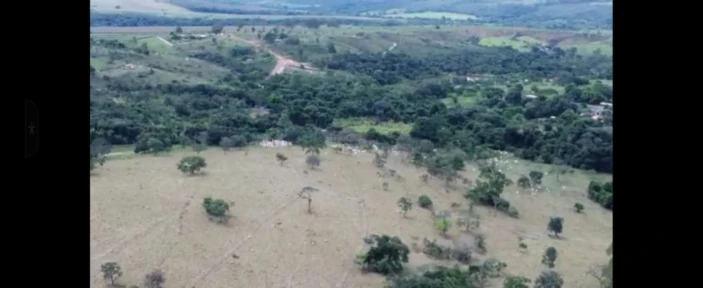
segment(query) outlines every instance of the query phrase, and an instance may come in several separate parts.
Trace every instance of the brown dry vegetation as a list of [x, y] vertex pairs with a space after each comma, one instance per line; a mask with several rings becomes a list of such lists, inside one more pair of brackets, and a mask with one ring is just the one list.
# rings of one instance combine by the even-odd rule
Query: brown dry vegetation
[[[439, 243], [461, 242], [471, 238], [454, 225], [449, 232], [450, 240], [443, 240], [434, 229], [430, 211], [415, 205], [405, 219], [397, 210], [396, 201], [403, 196], [410, 196], [415, 202], [422, 193], [432, 198], [436, 210], [449, 210], [452, 202], [462, 203], [452, 214], [452, 220], [468, 207], [462, 189], [446, 193], [440, 181], [424, 183], [418, 177], [426, 172], [391, 156], [386, 166], [397, 171], [403, 180], [380, 179], [372, 162], [372, 154], [342, 155], [326, 150], [322, 152], [322, 166], [305, 174], [305, 156], [299, 147], [289, 148], [251, 148], [247, 154], [243, 152], [226, 153], [212, 148], [200, 154], [209, 162], [204, 175], [187, 176], [177, 170], [176, 165], [183, 155], [195, 153], [176, 152], [162, 156], [141, 156], [109, 161], [91, 176], [91, 287], [102, 287], [105, 283], [99, 272], [101, 263], [117, 260], [125, 274], [119, 282], [127, 285], [140, 284], [145, 274], [157, 268], [165, 272], [167, 287], [383, 287], [384, 279], [376, 274], [362, 274], [353, 262], [354, 255], [364, 247], [362, 237], [369, 234], [385, 234], [398, 236], [409, 246], [413, 243], [422, 244], [422, 238], [437, 239]], [[509, 265], [506, 272], [534, 279], [544, 268], [540, 261], [545, 247], [554, 246], [559, 253], [555, 268], [565, 279], [565, 287], [597, 287], [596, 281], [583, 275], [591, 264], [607, 263], [605, 251], [612, 240], [612, 214], [585, 199], [586, 180], [574, 174], [560, 178], [573, 178], [567, 191], [517, 194], [515, 186], [510, 186], [502, 195], [520, 210], [521, 219], [514, 219], [482, 207], [475, 208], [481, 216], [481, 232], [486, 235], [488, 253], [484, 257], [495, 257]], [[209, 221], [201, 206], [202, 199], [208, 196], [236, 202], [229, 212], [233, 216], [226, 225]], [[547, 218], [557, 215], [565, 218], [562, 240], [547, 237]], [[307, 185], [320, 189], [313, 194], [313, 213], [308, 215], [306, 201], [298, 199], [296, 192]], [[409, 268], [434, 262], [421, 254], [411, 252]], [[518, 252], [518, 235], [524, 235], [528, 253]], [[276, 160], [276, 152], [284, 153], [290, 159], [281, 167]], [[576, 201], [586, 205], [584, 214], [576, 214], [572, 208]], [[473, 181], [477, 176], [470, 165], [464, 175]], [[382, 190], [383, 182], [389, 182], [389, 191]], [[518, 177], [508, 172], [508, 176], [514, 180]]]

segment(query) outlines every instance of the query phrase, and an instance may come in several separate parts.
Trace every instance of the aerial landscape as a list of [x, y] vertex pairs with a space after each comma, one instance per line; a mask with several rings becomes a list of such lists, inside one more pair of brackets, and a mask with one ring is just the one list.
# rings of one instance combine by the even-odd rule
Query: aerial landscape
[[91, 162], [90, 181], [91, 287], [272, 287], [509, 288], [612, 287], [613, 197], [612, 129], [613, 123], [613, 55], [612, 2], [586, 0], [90, 0], [90, 114]]

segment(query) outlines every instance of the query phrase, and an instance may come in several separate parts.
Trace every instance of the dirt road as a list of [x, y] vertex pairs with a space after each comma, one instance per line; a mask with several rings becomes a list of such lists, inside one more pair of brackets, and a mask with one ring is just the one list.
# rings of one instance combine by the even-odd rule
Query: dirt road
[[276, 64], [269, 74], [271, 76], [282, 73], [287, 67], [290, 68], [300, 69], [310, 71], [315, 71], [320, 70], [307, 63], [301, 63], [277, 53], [268, 48], [263, 46], [259, 41], [249, 40], [230, 34], [226, 36], [233, 40], [238, 41], [244, 42], [256, 47], [264, 49], [276, 58]]
[[174, 45], [165, 39], [159, 36], [157, 36], [157, 38], [169, 46], [173, 46]]

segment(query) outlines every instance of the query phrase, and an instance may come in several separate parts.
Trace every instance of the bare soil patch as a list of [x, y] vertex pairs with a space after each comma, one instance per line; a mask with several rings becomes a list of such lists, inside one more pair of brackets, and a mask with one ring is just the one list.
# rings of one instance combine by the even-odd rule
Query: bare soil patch
[[[422, 245], [422, 238], [442, 239], [434, 229], [431, 212], [414, 205], [405, 219], [397, 210], [396, 201], [403, 196], [410, 196], [415, 202], [422, 193], [431, 197], [437, 210], [453, 210], [452, 218], [468, 207], [461, 190], [446, 193], [440, 181], [421, 182], [420, 176], [426, 172], [391, 156], [386, 166], [397, 171], [402, 179], [378, 178], [371, 154], [343, 155], [327, 150], [323, 151], [321, 168], [305, 172], [305, 157], [299, 147], [286, 148], [252, 148], [247, 152], [224, 152], [213, 148], [201, 153], [209, 163], [203, 176], [187, 176], [177, 170], [176, 165], [182, 156], [195, 153], [177, 152], [161, 156], [141, 156], [109, 161], [91, 176], [91, 287], [103, 287], [105, 283], [99, 272], [100, 263], [117, 261], [125, 272], [119, 283], [129, 285], [140, 284], [145, 274], [157, 268], [165, 272], [167, 287], [384, 287], [382, 276], [361, 273], [353, 263], [354, 255], [364, 247], [362, 238], [370, 233], [398, 236], [410, 247], [413, 242]], [[482, 207], [475, 208], [481, 216], [481, 232], [486, 235], [487, 256], [473, 254], [478, 258], [495, 257], [508, 264], [507, 272], [534, 279], [544, 268], [540, 263], [542, 253], [549, 246], [555, 246], [559, 252], [556, 269], [565, 278], [565, 287], [595, 287], [595, 281], [584, 275], [589, 266], [607, 262], [606, 250], [612, 239], [612, 214], [585, 199], [585, 195], [577, 193], [543, 193], [526, 196], [507, 189], [504, 195], [521, 213], [521, 219], [513, 219]], [[203, 197], [220, 198], [236, 202], [229, 213], [233, 216], [226, 225], [209, 221], [201, 206]], [[547, 220], [555, 215], [564, 217], [564, 239], [547, 238]], [[313, 195], [313, 214], [307, 214], [307, 202], [297, 198], [296, 192], [306, 186], [319, 188]], [[474, 239], [454, 225], [443, 242], [470, 242]], [[409, 268], [436, 262], [419, 253], [411, 253]], [[529, 248], [527, 253], [518, 252], [519, 233], [533, 235], [524, 239]], [[575, 201], [584, 203], [586, 214], [576, 214], [572, 209]], [[275, 156], [279, 151], [290, 158], [282, 167]], [[477, 175], [469, 166], [465, 175], [473, 181]], [[451, 202], [461, 203], [461, 208], [450, 209]], [[383, 182], [389, 182], [388, 192], [383, 190]]]

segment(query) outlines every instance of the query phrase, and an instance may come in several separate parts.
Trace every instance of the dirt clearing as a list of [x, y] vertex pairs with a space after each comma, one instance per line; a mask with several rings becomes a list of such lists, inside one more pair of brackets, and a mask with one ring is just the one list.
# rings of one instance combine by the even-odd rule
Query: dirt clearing
[[259, 41], [249, 40], [229, 34], [226, 36], [229, 37], [231, 40], [244, 42], [256, 47], [264, 49], [276, 58], [276, 64], [269, 74], [271, 76], [282, 73], [286, 68], [298, 69], [303, 70], [314, 71], [318, 71], [318, 69], [313, 67], [311, 64], [298, 62], [290, 58], [284, 56], [275, 52], [268, 48], [264, 47]]
[[[445, 192], [440, 182], [423, 183], [419, 177], [425, 172], [391, 156], [385, 167], [396, 170], [402, 179], [378, 178], [371, 154], [344, 155], [324, 150], [320, 170], [307, 170], [300, 147], [286, 148], [252, 148], [247, 152], [224, 152], [212, 148], [200, 154], [208, 160], [204, 176], [186, 176], [175, 168], [182, 156], [195, 153], [176, 152], [162, 156], [140, 156], [108, 161], [91, 176], [91, 287], [103, 287], [105, 283], [99, 272], [101, 263], [117, 260], [125, 274], [119, 282], [128, 286], [142, 283], [145, 274], [157, 268], [165, 272], [167, 287], [383, 287], [385, 279], [375, 274], [362, 274], [353, 263], [354, 256], [364, 245], [362, 238], [369, 234], [386, 234], [400, 237], [406, 245], [422, 244], [422, 238], [443, 238], [434, 230], [431, 212], [414, 205], [405, 218], [397, 211], [397, 199], [407, 195], [415, 201], [424, 193], [432, 199], [437, 210], [452, 210], [452, 219], [466, 210], [467, 204], [461, 190]], [[545, 247], [555, 246], [559, 253], [555, 269], [565, 278], [565, 287], [595, 287], [595, 281], [583, 275], [591, 264], [604, 264], [608, 259], [605, 252], [612, 239], [612, 214], [587, 200], [581, 192], [542, 193], [535, 195], [522, 195], [508, 189], [503, 195], [520, 210], [521, 219], [512, 219], [479, 206], [482, 231], [486, 236], [488, 255], [473, 254], [475, 258], [495, 257], [508, 264], [507, 272], [533, 279], [544, 269], [540, 262]], [[208, 221], [201, 204], [205, 196], [236, 202], [229, 212], [233, 216], [226, 225]], [[556, 215], [565, 217], [563, 239], [552, 239], [546, 235], [547, 218]], [[307, 202], [294, 195], [306, 185], [320, 190], [313, 193], [313, 214], [307, 214]], [[409, 268], [435, 262], [418, 253], [411, 253]], [[464, 232], [453, 226], [448, 233], [451, 238], [441, 241], [462, 241]], [[527, 253], [518, 252], [518, 234], [530, 235], [525, 241], [529, 248]], [[576, 200], [586, 205], [585, 214], [577, 214], [571, 210]], [[276, 152], [284, 153], [290, 159], [281, 167], [276, 160]], [[477, 176], [470, 166], [465, 176], [472, 180]], [[451, 202], [461, 203], [461, 208], [450, 209]], [[383, 182], [389, 182], [389, 191], [384, 191]]]

